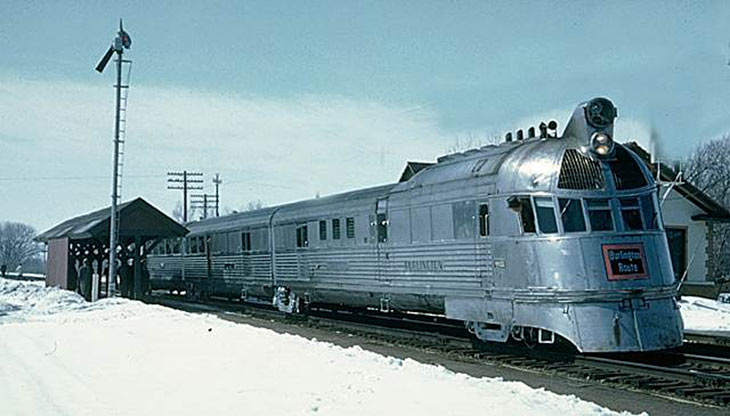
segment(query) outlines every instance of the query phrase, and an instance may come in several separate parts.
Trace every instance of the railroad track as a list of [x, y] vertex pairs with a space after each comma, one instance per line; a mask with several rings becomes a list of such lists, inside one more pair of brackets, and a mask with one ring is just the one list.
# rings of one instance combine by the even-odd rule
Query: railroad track
[[229, 319], [242, 314], [259, 318], [277, 320], [294, 324], [350, 333], [378, 342], [433, 352], [450, 359], [473, 363], [485, 363], [562, 376], [583, 381], [638, 391], [658, 396], [730, 408], [730, 359], [726, 356], [730, 351], [715, 344], [707, 353], [695, 342], [671, 351], [637, 354], [616, 354], [584, 355], [558, 348], [532, 349], [520, 345], [485, 343], [473, 339], [463, 326], [455, 321], [427, 315], [395, 314], [388, 315], [363, 313], [359, 311], [342, 311], [324, 308], [312, 309], [308, 315], [287, 315], [268, 306], [212, 299], [204, 304], [184, 301], [177, 297], [155, 295], [148, 301], [194, 312], [207, 312]]

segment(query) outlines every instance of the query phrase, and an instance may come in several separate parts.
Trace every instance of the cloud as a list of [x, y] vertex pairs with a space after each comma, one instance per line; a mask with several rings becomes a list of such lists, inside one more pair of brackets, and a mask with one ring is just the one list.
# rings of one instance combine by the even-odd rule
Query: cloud
[[[168, 213], [181, 198], [181, 192], [166, 190], [166, 172], [186, 170], [205, 172], [205, 193], [213, 193], [212, 177], [219, 172], [222, 178], [221, 206], [239, 209], [249, 201], [262, 200], [271, 205], [372, 186], [396, 181], [407, 160], [432, 161], [454, 146], [457, 138], [502, 138], [506, 131], [538, 125], [540, 121], [554, 119], [559, 122], [561, 131], [573, 109], [559, 109], [473, 131], [444, 131], [438, 124], [438, 115], [420, 103], [398, 104], [358, 100], [338, 96], [306, 95], [284, 98], [259, 97], [133, 84], [130, 92], [124, 163], [123, 199], [142, 196]], [[9, 219], [31, 223], [43, 229], [63, 220], [109, 204], [114, 110], [113, 105], [114, 92], [107, 81], [91, 84], [0, 77], [0, 196], [13, 202], [0, 204], [0, 220]], [[639, 120], [620, 118], [615, 128], [617, 141], [637, 140], [648, 149], [649, 125]]]
[[[330, 194], [395, 181], [407, 160], [435, 160], [454, 136], [440, 130], [434, 114], [428, 108], [349, 99], [344, 97], [307, 95], [287, 99], [229, 95], [182, 89], [152, 87], [133, 84], [129, 96], [124, 164], [123, 199], [141, 195], [166, 211], [170, 211], [181, 195], [166, 189], [166, 171], [186, 169], [205, 172], [205, 192], [212, 193], [212, 175], [220, 173], [224, 181], [221, 191], [223, 205], [237, 208], [252, 200], [260, 199], [272, 204]], [[60, 220], [109, 204], [113, 126], [113, 89], [107, 84], [88, 84], [0, 78], [0, 145], [5, 158], [0, 176], [0, 185], [18, 201], [19, 206], [1, 208], [0, 218], [16, 218], [47, 228]], [[21, 207], [45, 205], [49, 208], [34, 212]]]

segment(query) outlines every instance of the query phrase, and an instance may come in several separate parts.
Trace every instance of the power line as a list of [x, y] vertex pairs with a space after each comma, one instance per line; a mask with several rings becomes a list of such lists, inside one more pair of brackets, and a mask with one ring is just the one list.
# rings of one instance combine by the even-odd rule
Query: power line
[[191, 195], [191, 208], [195, 208], [202, 209], [204, 219], [208, 217], [208, 210], [213, 208], [212, 207], [214, 204], [217, 210], [218, 204], [218, 198], [216, 195], [206, 194], [198, 194], [194, 195]]
[[188, 190], [202, 190], [204, 186], [196, 184], [203, 184], [203, 179], [197, 179], [197, 177], [202, 177], [204, 173], [198, 172], [189, 172], [185, 170], [181, 172], [167, 172], [168, 177], [167, 181], [168, 183], [167, 190], [183, 190], [183, 222], [187, 223], [188, 219], [187, 217], [188, 203]]

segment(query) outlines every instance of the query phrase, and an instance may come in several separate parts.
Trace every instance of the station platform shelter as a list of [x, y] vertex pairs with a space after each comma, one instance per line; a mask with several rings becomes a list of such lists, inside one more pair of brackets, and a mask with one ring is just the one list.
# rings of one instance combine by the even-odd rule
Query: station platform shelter
[[[38, 235], [36, 240], [47, 244], [48, 249], [46, 285], [76, 291], [78, 286], [78, 272], [85, 258], [98, 282], [96, 297], [102, 297], [107, 294], [108, 282], [109, 244], [111, 208], [107, 207], [96, 211], [67, 220]], [[117, 290], [123, 297], [140, 298], [148, 289], [148, 279], [145, 266], [147, 253], [158, 241], [169, 238], [182, 237], [188, 233], [187, 229], [143, 199], [138, 198], [118, 205], [119, 224], [117, 254]]]

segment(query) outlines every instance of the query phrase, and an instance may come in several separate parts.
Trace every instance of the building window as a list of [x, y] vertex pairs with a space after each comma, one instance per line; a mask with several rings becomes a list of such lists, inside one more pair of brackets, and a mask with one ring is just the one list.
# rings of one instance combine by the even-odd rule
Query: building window
[[537, 217], [541, 233], [546, 234], [554, 234], [558, 232], [557, 222], [555, 216], [553, 199], [549, 197], [535, 197], [535, 202]]
[[327, 224], [326, 220], [320, 220], [319, 223], [319, 238], [322, 242], [323, 241], [327, 239]]
[[251, 233], [249, 232], [245, 232], [241, 233], [241, 243], [242, 251], [245, 252], [249, 252], [252, 250], [251, 243]]
[[559, 202], [560, 216], [563, 226], [564, 232], [568, 233], [575, 232], [582, 232], [586, 231], [586, 227], [581, 200], [579, 199], [559, 198], [558, 201]]
[[350, 238], [354, 238], [355, 236], [355, 224], [354, 217], [347, 217], [346, 220], [346, 234], [348, 239]]
[[489, 235], [490, 231], [489, 222], [489, 215], [488, 204], [479, 204], [479, 230], [480, 236], [484, 237]]
[[298, 226], [296, 229], [296, 243], [297, 247], [302, 248], [308, 247], [308, 229], [307, 225], [301, 225], [303, 226]]
[[621, 215], [623, 220], [624, 230], [642, 230], [643, 228], [638, 198], [620, 198]]
[[332, 219], [332, 238], [336, 240], [340, 239], [340, 234], [341, 236], [340, 229], [340, 219], [336, 218], [337, 219]]
[[592, 231], [612, 231], [614, 228], [611, 210], [608, 199], [587, 199], [586, 202]]

